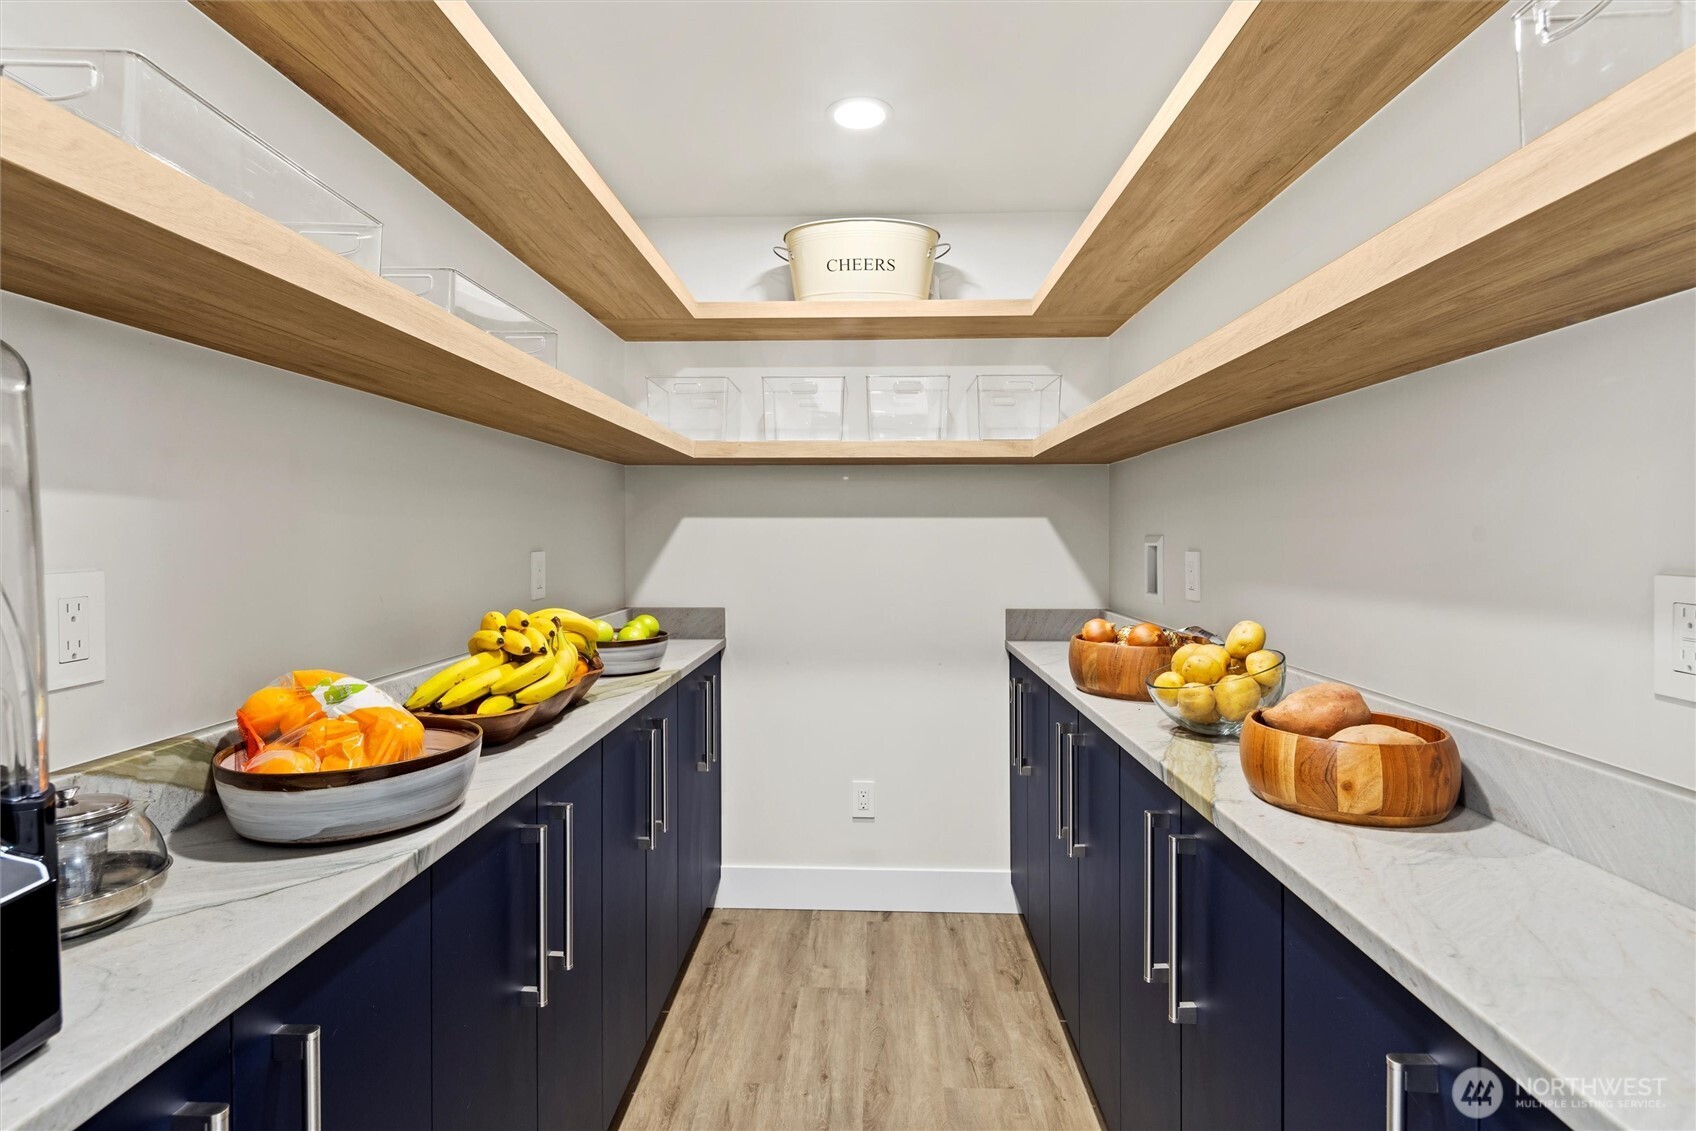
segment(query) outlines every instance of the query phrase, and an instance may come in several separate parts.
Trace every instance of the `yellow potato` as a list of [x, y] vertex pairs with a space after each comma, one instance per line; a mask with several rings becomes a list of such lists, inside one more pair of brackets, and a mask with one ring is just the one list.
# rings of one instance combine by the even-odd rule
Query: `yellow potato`
[[1231, 656], [1240, 658], [1262, 649], [1266, 640], [1266, 630], [1257, 622], [1246, 620], [1237, 623], [1227, 635], [1224, 647]]
[[1182, 673], [1182, 664], [1202, 646], [1197, 643], [1186, 643], [1174, 651], [1171, 663], [1171, 670], [1175, 673]]
[[1203, 724], [1217, 722], [1219, 717], [1213, 688], [1199, 683], [1188, 683], [1176, 692], [1177, 700], [1177, 710], [1182, 718], [1192, 723]]
[[1213, 688], [1217, 711], [1220, 717], [1228, 721], [1240, 722], [1258, 707], [1263, 689], [1253, 677], [1246, 675], [1228, 675]]
[[[1155, 676], [1153, 682], [1156, 687], [1164, 689], [1174, 689], [1182, 687], [1184, 682], [1183, 678], [1175, 672], [1165, 671]], [[1175, 704], [1177, 696], [1175, 691], [1169, 690], [1161, 690], [1155, 692], [1161, 701], [1169, 705]]]
[[1179, 671], [1187, 683], [1196, 683], [1210, 685], [1217, 683], [1226, 673], [1227, 658], [1217, 646], [1203, 645], [1185, 659], [1183, 666]]
[[1274, 687], [1282, 676], [1280, 665], [1282, 661], [1278, 653], [1269, 650], [1251, 652], [1244, 660], [1245, 671], [1259, 682], [1261, 686], [1270, 689]]

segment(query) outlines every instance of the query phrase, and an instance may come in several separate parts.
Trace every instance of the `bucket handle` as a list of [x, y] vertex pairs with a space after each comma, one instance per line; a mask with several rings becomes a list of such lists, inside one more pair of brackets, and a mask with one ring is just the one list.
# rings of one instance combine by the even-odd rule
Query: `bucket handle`
[[786, 263], [790, 261], [790, 257], [786, 246], [780, 245], [775, 245], [772, 249], [775, 255]]
[[951, 243], [943, 242], [934, 246], [931, 253], [931, 258], [933, 261], [941, 258], [947, 254], [951, 249]]

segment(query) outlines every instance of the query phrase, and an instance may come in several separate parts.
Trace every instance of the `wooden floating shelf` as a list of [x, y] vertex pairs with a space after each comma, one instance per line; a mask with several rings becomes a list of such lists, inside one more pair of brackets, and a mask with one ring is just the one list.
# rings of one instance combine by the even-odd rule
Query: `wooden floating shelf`
[[559, 371], [313, 242], [10, 81], [0, 81], [0, 282], [9, 291], [608, 460], [627, 463], [685, 462], [692, 444], [621, 402]]
[[698, 302], [689, 292], [470, 7], [460, 0], [372, 3], [361, 0], [193, 0], [199, 9], [301, 87], [621, 337], [634, 341], [901, 339], [1108, 336], [1500, 7], [1503, 0], [1383, 0], [1373, 4], [1236, 1], [1229, 9], [1033, 299], [878, 303]]
[[1111, 462], [1465, 357], [1696, 286], [1696, 49], [1687, 50], [1291, 287], [1061, 423], [1036, 442], [1041, 462]]
[[922, 441], [795, 441], [695, 442], [693, 463], [754, 465], [765, 464], [809, 465], [852, 464], [994, 464], [1034, 462], [1035, 441], [926, 440]]

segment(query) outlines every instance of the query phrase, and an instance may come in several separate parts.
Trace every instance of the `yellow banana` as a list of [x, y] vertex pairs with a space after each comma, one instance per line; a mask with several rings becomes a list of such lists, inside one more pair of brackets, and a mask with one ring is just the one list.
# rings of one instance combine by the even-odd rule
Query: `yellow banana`
[[545, 677], [551, 671], [556, 658], [550, 653], [544, 653], [517, 667], [514, 672], [493, 685], [490, 690], [495, 695], [509, 695]]
[[545, 677], [517, 692], [515, 698], [518, 703], [528, 705], [539, 703], [562, 691], [569, 683], [576, 670], [577, 656], [575, 649], [568, 646], [556, 655], [552, 669]]
[[484, 614], [479, 625], [480, 630], [488, 630], [499, 631], [508, 627], [506, 616], [498, 611], [491, 611]]
[[475, 713], [479, 715], [488, 715], [501, 713], [513, 709], [515, 705], [514, 699], [506, 695], [491, 695], [485, 699], [477, 707]]
[[512, 663], [504, 663], [495, 667], [487, 669], [457, 683], [440, 699], [439, 704], [443, 709], [452, 709], [467, 704], [485, 694], [493, 684], [516, 669]]
[[545, 619], [555, 621], [564, 631], [577, 633], [587, 641], [594, 641], [599, 637], [593, 620], [571, 610], [562, 608], [548, 608], [532, 614], [533, 619]]
[[561, 638], [574, 646], [580, 654], [588, 650], [589, 640], [584, 637], [580, 634], [574, 631], [562, 631]]
[[409, 696], [404, 705], [409, 709], [420, 709], [435, 701], [461, 680], [498, 665], [501, 661], [500, 653], [485, 651], [454, 663], [429, 677]]
[[480, 630], [472, 635], [467, 644], [467, 649], [473, 656], [485, 652], [499, 652], [502, 647], [502, 635], [500, 630]]
[[531, 644], [533, 651], [538, 654], [549, 651], [549, 636], [533, 623], [522, 631]]
[[515, 608], [506, 614], [506, 627], [522, 631], [529, 627], [532, 619], [529, 614], [520, 609]]
[[508, 628], [500, 633], [500, 646], [510, 655], [516, 657], [526, 657], [534, 653], [534, 646], [523, 631], [512, 628]]

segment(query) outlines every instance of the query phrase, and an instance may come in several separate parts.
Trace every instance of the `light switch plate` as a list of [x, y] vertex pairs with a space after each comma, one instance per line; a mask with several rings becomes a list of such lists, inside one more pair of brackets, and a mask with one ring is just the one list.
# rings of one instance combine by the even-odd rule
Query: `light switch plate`
[[1696, 703], [1696, 577], [1663, 575], [1654, 578], [1654, 690], [1656, 695]]
[[1187, 600], [1200, 602], [1201, 598], [1201, 552], [1194, 550], [1189, 550], [1184, 553], [1184, 578], [1185, 596]]
[[546, 598], [546, 556], [545, 551], [533, 551], [530, 556], [530, 599], [535, 600]]
[[104, 572], [50, 573], [44, 579], [45, 615], [45, 662], [48, 690], [52, 691], [104, 681], [106, 674], [106, 609]]

